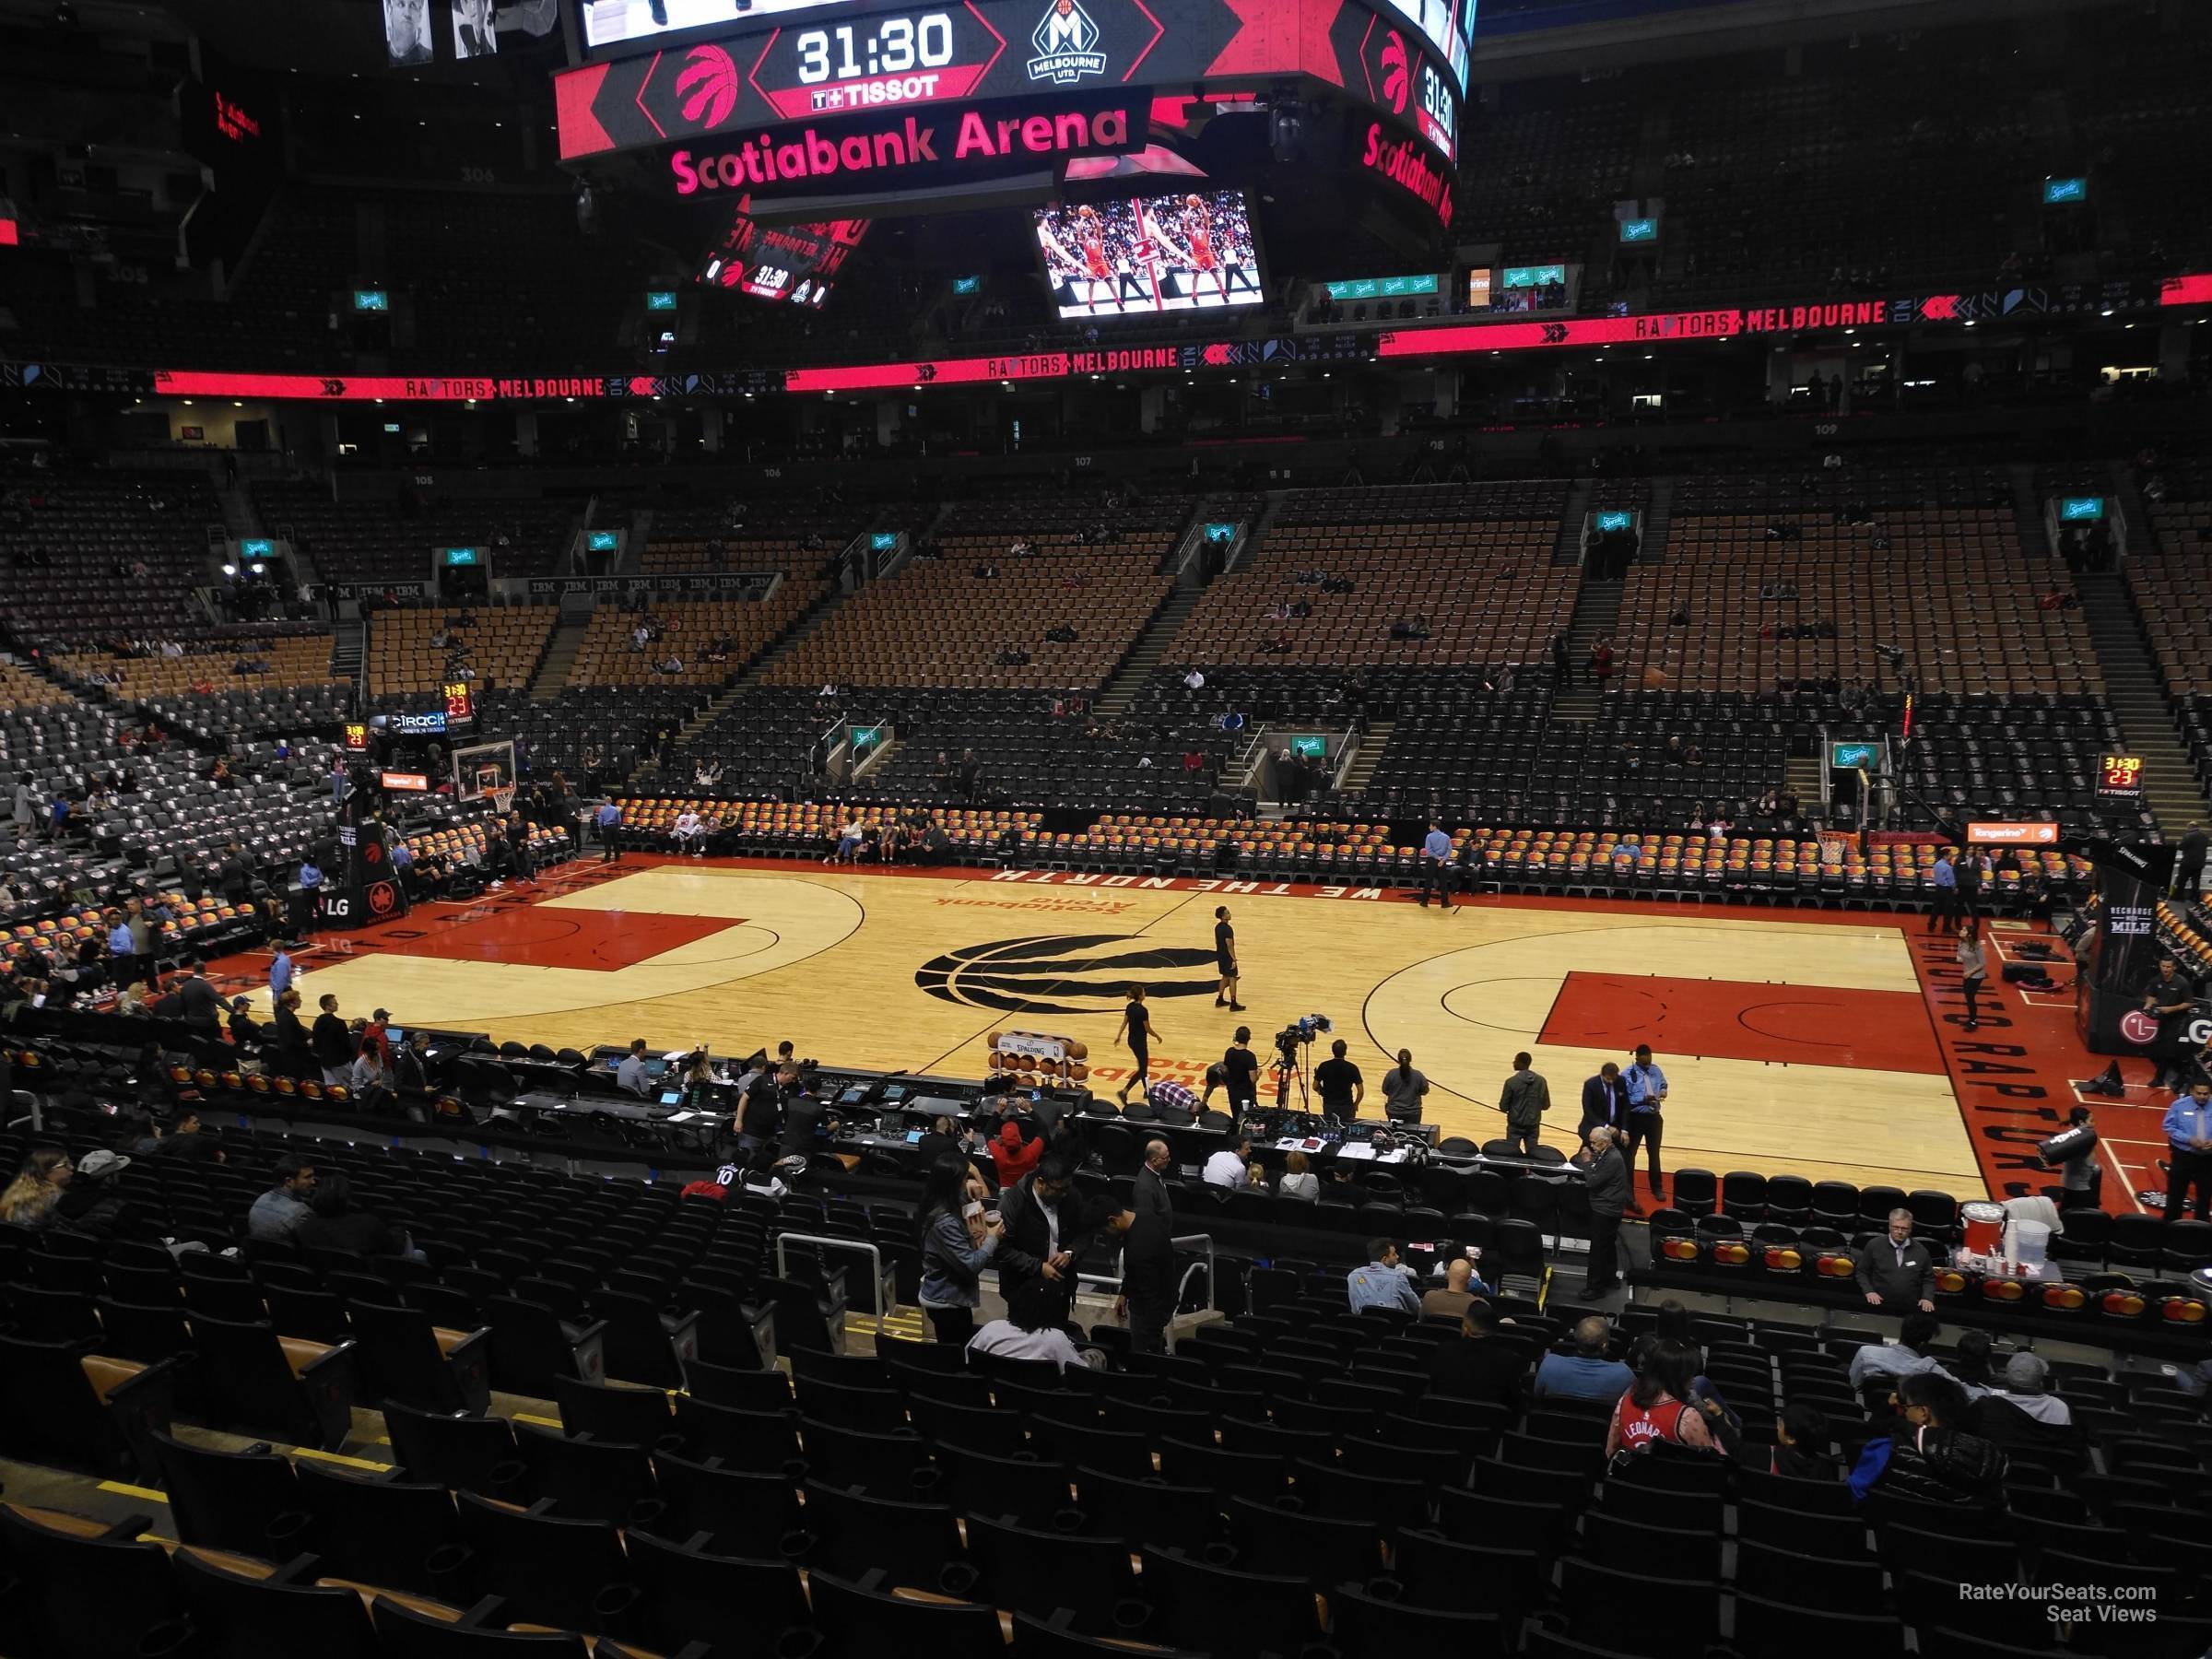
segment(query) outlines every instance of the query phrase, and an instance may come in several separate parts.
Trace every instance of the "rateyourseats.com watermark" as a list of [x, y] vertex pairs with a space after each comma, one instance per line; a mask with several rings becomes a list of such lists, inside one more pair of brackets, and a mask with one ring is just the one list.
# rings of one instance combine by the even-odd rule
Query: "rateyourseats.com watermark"
[[2041, 1606], [2047, 1621], [2054, 1625], [2103, 1625], [2152, 1624], [2158, 1620], [2157, 1588], [2150, 1585], [2035, 1583], [1962, 1583], [1959, 1586], [1960, 1599], [1969, 1603], [2009, 1603]]

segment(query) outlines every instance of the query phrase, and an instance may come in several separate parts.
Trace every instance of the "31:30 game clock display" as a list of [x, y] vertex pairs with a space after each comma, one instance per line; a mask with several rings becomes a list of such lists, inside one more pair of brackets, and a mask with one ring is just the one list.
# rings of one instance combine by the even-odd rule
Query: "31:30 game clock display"
[[963, 7], [865, 18], [812, 28], [782, 29], [771, 38], [753, 73], [754, 83], [782, 118], [869, 109], [889, 104], [935, 101], [967, 96], [1007, 45], [977, 11]]

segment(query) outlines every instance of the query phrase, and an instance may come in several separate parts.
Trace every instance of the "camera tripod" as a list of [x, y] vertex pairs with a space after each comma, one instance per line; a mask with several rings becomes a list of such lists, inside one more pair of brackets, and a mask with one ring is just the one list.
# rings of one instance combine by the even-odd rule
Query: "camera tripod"
[[1299, 1045], [1278, 1045], [1277, 1057], [1270, 1065], [1276, 1083], [1276, 1105], [1278, 1111], [1287, 1108], [1292, 1082], [1296, 1082], [1301, 1110], [1311, 1110], [1305, 1065]]

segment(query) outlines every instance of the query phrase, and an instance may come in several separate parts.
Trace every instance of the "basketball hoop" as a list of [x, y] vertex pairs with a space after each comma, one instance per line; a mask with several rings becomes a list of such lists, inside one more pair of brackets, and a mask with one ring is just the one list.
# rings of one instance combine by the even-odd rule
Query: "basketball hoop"
[[491, 806], [496, 815], [503, 818], [511, 812], [516, 792], [516, 785], [512, 783], [486, 790], [484, 797]]

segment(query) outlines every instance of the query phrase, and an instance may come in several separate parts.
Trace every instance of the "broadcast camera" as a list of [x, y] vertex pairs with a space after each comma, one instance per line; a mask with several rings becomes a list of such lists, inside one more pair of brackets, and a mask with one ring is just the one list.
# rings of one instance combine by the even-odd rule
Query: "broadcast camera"
[[1275, 1041], [1277, 1051], [1285, 1062], [1295, 1063], [1300, 1047], [1312, 1044], [1319, 1034], [1333, 1031], [1333, 1023], [1329, 1017], [1315, 1012], [1302, 1017], [1276, 1035]]
[[1301, 1051], [1312, 1044], [1317, 1035], [1333, 1030], [1333, 1023], [1327, 1016], [1315, 1013], [1302, 1017], [1275, 1035], [1275, 1043], [1278, 1056], [1272, 1068], [1276, 1080], [1277, 1105], [1279, 1109], [1287, 1106], [1292, 1079], [1297, 1079], [1301, 1102], [1307, 1099], [1307, 1086]]

